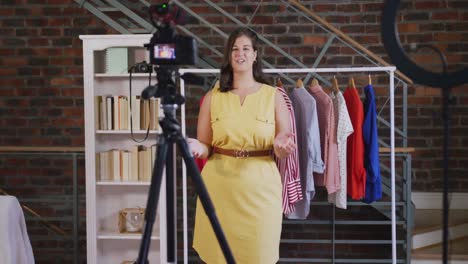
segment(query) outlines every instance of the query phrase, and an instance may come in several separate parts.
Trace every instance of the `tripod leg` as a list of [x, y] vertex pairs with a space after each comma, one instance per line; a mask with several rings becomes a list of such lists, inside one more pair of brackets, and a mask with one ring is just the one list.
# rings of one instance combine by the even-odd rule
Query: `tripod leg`
[[174, 161], [174, 147], [171, 143], [167, 150], [166, 169], [166, 215], [167, 249], [167, 259], [168, 263], [175, 263], [176, 259], [176, 234], [175, 217], [176, 213], [175, 202], [175, 192]]
[[144, 230], [140, 246], [138, 258], [136, 264], [145, 264], [149, 263], [148, 258], [149, 249], [151, 241], [151, 236], [154, 223], [156, 218], [156, 214], [161, 184], [163, 175], [163, 171], [165, 162], [164, 162], [167, 156], [168, 143], [166, 141], [165, 137], [161, 135], [158, 142], [157, 149], [157, 154], [155, 163], [153, 168], [152, 173], [151, 183], [148, 195], [147, 204], [145, 214], [145, 219]]
[[198, 169], [192, 156], [189, 150], [189, 147], [185, 139], [180, 135], [177, 139], [177, 143], [179, 147], [186, 165], [187, 165], [187, 173], [191, 176], [194, 183], [202, 205], [209, 219], [217, 238], [226, 260], [230, 264], [234, 264], [235, 261], [226, 239], [215, 212], [215, 210], [206, 188]]

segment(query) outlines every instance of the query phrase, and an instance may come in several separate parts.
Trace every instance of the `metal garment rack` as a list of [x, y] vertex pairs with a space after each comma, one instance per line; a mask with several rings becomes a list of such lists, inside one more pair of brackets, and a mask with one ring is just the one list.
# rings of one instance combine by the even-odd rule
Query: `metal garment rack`
[[[387, 72], [389, 75], [390, 120], [390, 152], [391, 186], [391, 226], [392, 248], [392, 264], [397, 264], [396, 239], [396, 212], [395, 189], [395, 123], [394, 100], [394, 82], [396, 67], [392, 66], [388, 66], [386, 67], [366, 67], [334, 68], [294, 68], [272, 69], [264, 69], [264, 73], [319, 73], [360, 72], [368, 73], [371, 72]], [[183, 164], [182, 168], [183, 180], [182, 178], [183, 197], [183, 218], [184, 240], [184, 264], [188, 264], [188, 237], [187, 232], [188, 228], [187, 223], [187, 184], [186, 169]], [[220, 69], [179, 69], [179, 73], [181, 76], [186, 73], [213, 74], [219, 74]], [[181, 121], [183, 134], [186, 130], [185, 115], [185, 105], [182, 105], [181, 114]], [[185, 96], [185, 85], [184, 80], [180, 77], [180, 91], [182, 96]]]

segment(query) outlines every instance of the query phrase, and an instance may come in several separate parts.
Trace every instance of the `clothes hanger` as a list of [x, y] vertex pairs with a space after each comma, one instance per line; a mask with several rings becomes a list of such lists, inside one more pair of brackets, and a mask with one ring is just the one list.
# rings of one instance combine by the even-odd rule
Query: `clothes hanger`
[[296, 83], [296, 88], [303, 88], [304, 86], [304, 85], [301, 79], [298, 79]]
[[280, 77], [278, 77], [276, 86], [283, 88], [284, 88], [283, 85], [283, 84]]
[[349, 79], [348, 87], [352, 88], [356, 88], [354, 79], [355, 78], [351, 77]]
[[318, 86], [319, 84], [318, 80], [315, 78], [314, 77], [311, 83], [311, 86]]
[[337, 80], [335, 74], [333, 77], [332, 84], [332, 88], [335, 93], [338, 93], [340, 91], [339, 88]]
[[372, 85], [372, 80], [371, 75], [369, 72], [368, 79], [368, 84], [371, 85]]

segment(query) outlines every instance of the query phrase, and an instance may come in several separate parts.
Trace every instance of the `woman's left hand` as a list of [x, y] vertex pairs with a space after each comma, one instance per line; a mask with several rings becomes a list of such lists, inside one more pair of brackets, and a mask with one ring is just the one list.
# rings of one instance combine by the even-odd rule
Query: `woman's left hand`
[[193, 138], [187, 138], [187, 141], [188, 145], [193, 157], [196, 158], [200, 158], [203, 154], [203, 147], [202, 145], [197, 139]]
[[275, 155], [279, 158], [284, 158], [288, 156], [296, 149], [296, 145], [293, 140], [294, 133], [283, 133], [277, 135], [274, 140], [274, 144], [273, 144]]

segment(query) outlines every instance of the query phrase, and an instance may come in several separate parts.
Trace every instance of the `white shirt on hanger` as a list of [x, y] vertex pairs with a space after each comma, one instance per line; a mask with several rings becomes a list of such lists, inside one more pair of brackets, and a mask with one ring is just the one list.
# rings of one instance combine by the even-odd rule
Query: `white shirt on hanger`
[[347, 137], [354, 132], [354, 131], [349, 115], [345, 100], [341, 92], [334, 94], [333, 92], [329, 95], [332, 99], [335, 108], [336, 122], [337, 122], [336, 127], [338, 150], [339, 175], [340, 179], [340, 189], [336, 192], [328, 195], [328, 201], [335, 204], [337, 208], [347, 209], [347, 157], [346, 159], [347, 151]]
[[0, 263], [5, 264], [33, 264], [35, 263], [32, 249], [28, 235], [23, 212], [21, 207], [16, 197], [12, 196], [6, 196], [0, 195], [0, 242]]

